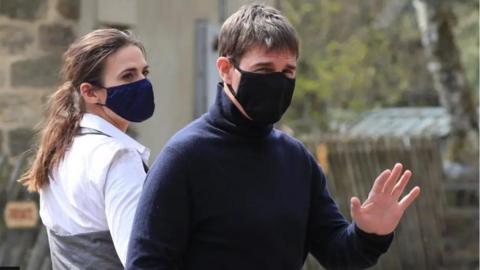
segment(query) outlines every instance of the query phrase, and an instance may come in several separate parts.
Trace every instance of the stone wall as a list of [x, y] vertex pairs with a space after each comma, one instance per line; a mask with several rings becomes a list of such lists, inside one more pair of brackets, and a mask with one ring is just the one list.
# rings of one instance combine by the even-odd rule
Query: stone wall
[[79, 0], [0, 0], [0, 155], [9, 156], [9, 163], [13, 164], [20, 154], [31, 148], [35, 131], [44, 115], [46, 101], [59, 83], [59, 74], [62, 54], [76, 36], [80, 5]]

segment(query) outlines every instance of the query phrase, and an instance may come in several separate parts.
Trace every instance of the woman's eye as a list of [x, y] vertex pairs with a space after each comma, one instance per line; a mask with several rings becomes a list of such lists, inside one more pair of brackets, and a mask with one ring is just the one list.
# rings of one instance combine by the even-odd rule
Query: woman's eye
[[133, 79], [133, 75], [130, 73], [126, 73], [128, 74], [123, 75], [122, 79], [126, 80], [130, 80]]

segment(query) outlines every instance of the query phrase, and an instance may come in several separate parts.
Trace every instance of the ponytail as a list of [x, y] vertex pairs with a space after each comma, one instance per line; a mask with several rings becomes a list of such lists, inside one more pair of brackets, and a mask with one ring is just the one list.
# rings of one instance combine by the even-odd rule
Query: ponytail
[[49, 175], [52, 170], [57, 167], [72, 143], [74, 137], [78, 131], [80, 122], [83, 115], [84, 107], [83, 99], [70, 81], [67, 81], [50, 97], [48, 109], [48, 115], [43, 128], [41, 129], [37, 152], [31, 167], [18, 181], [27, 186], [29, 191], [38, 191], [41, 187], [49, 182]]
[[85, 103], [78, 88], [83, 82], [101, 82], [105, 60], [119, 49], [128, 45], [135, 45], [144, 52], [145, 50], [142, 44], [134, 38], [132, 34], [115, 29], [99, 29], [87, 34], [71, 44], [63, 56], [62, 78], [64, 82], [49, 99], [48, 114], [43, 126], [39, 134], [38, 147], [32, 165], [18, 181], [27, 186], [29, 191], [36, 191], [49, 182], [50, 173], [57, 167], [70, 147], [78, 130], [81, 119], [85, 110]]

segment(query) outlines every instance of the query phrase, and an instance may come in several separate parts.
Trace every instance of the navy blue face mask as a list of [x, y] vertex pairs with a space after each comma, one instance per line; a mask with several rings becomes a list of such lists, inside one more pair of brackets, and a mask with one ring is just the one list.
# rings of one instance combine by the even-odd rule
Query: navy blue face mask
[[153, 88], [151, 83], [147, 78], [130, 83], [107, 88], [102, 86], [101, 87], [107, 89], [107, 95], [106, 104], [96, 103], [99, 105], [105, 106], [126, 120], [133, 122], [141, 122], [146, 120], [152, 116], [155, 108]]

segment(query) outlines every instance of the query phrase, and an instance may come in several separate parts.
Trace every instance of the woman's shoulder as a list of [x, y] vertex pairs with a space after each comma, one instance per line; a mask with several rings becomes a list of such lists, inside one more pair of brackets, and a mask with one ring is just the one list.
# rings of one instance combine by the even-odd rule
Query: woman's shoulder
[[67, 160], [76, 161], [84, 165], [90, 175], [105, 175], [114, 162], [121, 159], [137, 160], [141, 163], [141, 155], [134, 147], [130, 146], [118, 139], [112, 137], [97, 135], [87, 135], [75, 139], [71, 149], [66, 157]]
[[102, 135], [86, 135], [75, 138], [72, 146], [72, 150], [76, 150], [94, 156], [94, 155], [107, 156], [114, 154], [118, 152], [133, 151], [134, 149], [133, 147], [128, 145], [120, 140], [113, 137]]
[[[71, 149], [66, 157], [65, 164], [69, 169], [72, 165], [78, 170], [83, 170], [88, 179], [101, 186], [105, 181], [108, 174], [116, 163], [117, 164], [135, 163], [143, 173], [141, 156], [137, 150], [121, 141], [112, 137], [96, 135], [87, 135], [75, 139]], [[123, 167], [123, 165], [118, 166]]]

